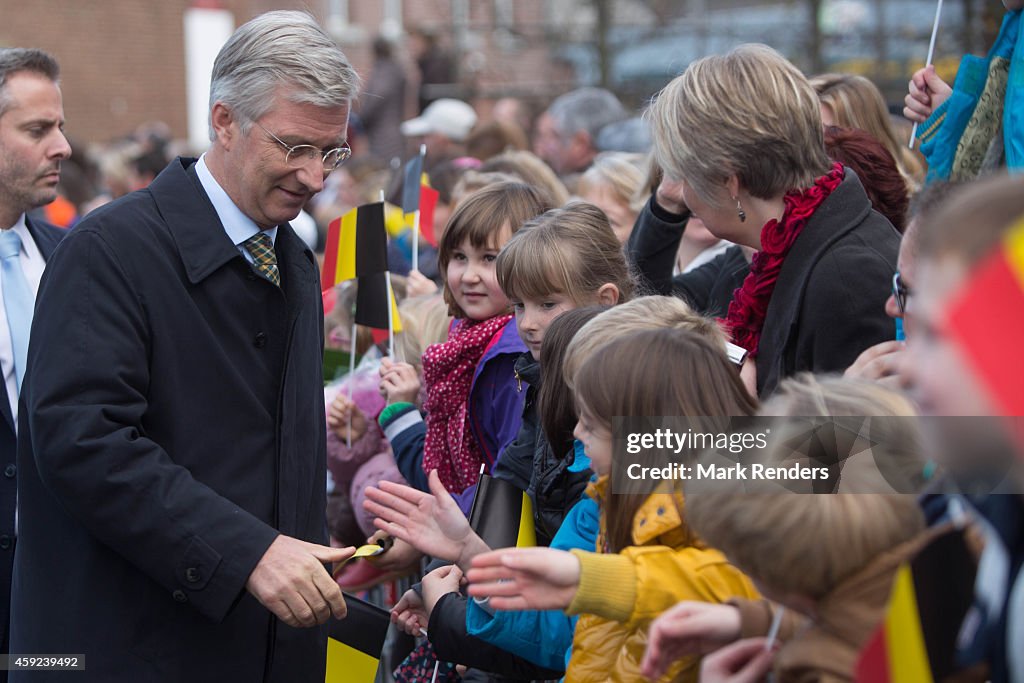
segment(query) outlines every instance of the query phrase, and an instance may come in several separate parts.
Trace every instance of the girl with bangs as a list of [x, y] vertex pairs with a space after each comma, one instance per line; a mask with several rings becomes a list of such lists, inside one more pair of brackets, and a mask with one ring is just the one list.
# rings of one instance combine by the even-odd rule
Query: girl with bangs
[[[454, 319], [446, 342], [428, 347], [422, 356], [425, 420], [415, 406], [421, 385], [415, 369], [406, 362], [382, 361], [380, 389], [388, 404], [377, 419], [393, 449], [400, 472], [418, 490], [429, 491], [426, 473], [435, 470], [442, 487], [456, 496], [477, 482], [482, 465], [489, 472], [503, 447], [513, 440], [519, 428], [523, 402], [514, 373], [515, 360], [526, 350], [515, 331], [508, 298], [497, 284], [494, 264], [503, 245], [523, 224], [550, 208], [540, 193], [523, 183], [501, 181], [467, 197], [451, 217], [439, 245], [439, 269], [444, 275], [443, 297]], [[464, 511], [468, 510], [470, 496], [459, 503]]]

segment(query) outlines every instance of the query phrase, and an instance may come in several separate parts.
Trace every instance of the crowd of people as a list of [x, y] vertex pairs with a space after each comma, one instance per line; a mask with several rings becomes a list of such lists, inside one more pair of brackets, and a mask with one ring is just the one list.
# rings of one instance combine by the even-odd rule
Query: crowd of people
[[[379, 39], [364, 83], [331, 37], [306, 13], [274, 10], [241, 25], [217, 55], [211, 80], [209, 148], [178, 156], [166, 127], [151, 124], [111, 146], [99, 165], [66, 140], [58, 63], [38, 48], [0, 48], [0, 367], [4, 376], [0, 534], [3, 653], [82, 653], [88, 680], [324, 680], [328, 623], [346, 617], [345, 594], [404, 577], [416, 583], [388, 605], [395, 629], [416, 638], [410, 648], [387, 641], [396, 681], [872, 681], [891, 680], [1024, 681], [1024, 443], [1019, 423], [1024, 373], [1011, 339], [1024, 330], [1024, 182], [1014, 176], [1020, 142], [1011, 41], [996, 41], [988, 82], [943, 84], [929, 67], [912, 75], [903, 117], [893, 117], [872, 81], [849, 74], [806, 75], [769, 46], [747, 45], [693, 62], [639, 111], [590, 86], [562, 94], [536, 115], [511, 97], [483, 110], [437, 92], [447, 60], [429, 34], [422, 35], [418, 94], [389, 41]], [[320, 291], [326, 225], [353, 207], [403, 196], [403, 163], [422, 147], [424, 176], [438, 195], [428, 239], [413, 240], [400, 209], [388, 214], [388, 259], [402, 328], [390, 345], [354, 321], [359, 286], [354, 280]], [[726, 436], [726, 446], [690, 448], [643, 439], [668, 426], [687, 434]], [[517, 528], [524, 547], [503, 547], [479, 526], [481, 517]], [[360, 357], [356, 370], [324, 378], [325, 347]], [[746, 476], [748, 464], [796, 479], [763, 487]], [[1016, 31], [1024, 3], [1004, 0], [1004, 35]], [[522, 505], [511, 515], [488, 495], [505, 485]], [[757, 424], [770, 424], [759, 447], [733, 437]], [[922, 125], [922, 154], [908, 148], [907, 120]], [[62, 674], [14, 669], [10, 681]], [[380, 545], [373, 557], [352, 559], [363, 545]]]

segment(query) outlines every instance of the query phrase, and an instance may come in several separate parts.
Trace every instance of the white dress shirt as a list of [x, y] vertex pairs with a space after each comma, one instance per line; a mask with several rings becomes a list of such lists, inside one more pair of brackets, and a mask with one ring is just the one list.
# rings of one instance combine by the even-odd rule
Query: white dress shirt
[[[35, 296], [38, 292], [39, 285], [45, 266], [45, 262], [26, 225], [25, 215], [23, 214], [11, 229], [15, 231], [21, 239], [21, 247], [19, 261], [27, 281]], [[6, 314], [0, 316], [0, 371], [2, 371], [13, 418], [17, 430], [18, 406], [18, 389], [14, 364], [13, 349]], [[0, 307], [3, 307], [2, 282], [0, 282]]]
[[[206, 193], [211, 201], [228, 237], [249, 263], [255, 263], [253, 258], [243, 243], [261, 230], [256, 223], [241, 211], [213, 176], [205, 162], [204, 153], [195, 164], [197, 175]], [[271, 237], [272, 242], [276, 244], [276, 236], [278, 228], [276, 226], [263, 232]]]

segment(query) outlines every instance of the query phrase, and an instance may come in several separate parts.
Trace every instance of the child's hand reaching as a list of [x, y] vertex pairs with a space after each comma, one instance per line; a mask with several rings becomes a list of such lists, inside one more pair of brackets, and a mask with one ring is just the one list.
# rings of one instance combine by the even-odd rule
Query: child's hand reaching
[[652, 679], [660, 678], [667, 671], [670, 664], [682, 656], [706, 654], [740, 638], [740, 611], [734, 606], [701, 602], [687, 601], [681, 602], [662, 614], [652, 622], [649, 632], [648, 642], [641, 668], [644, 675]]
[[479, 555], [472, 560], [471, 568], [467, 576], [470, 582], [469, 595], [482, 598], [490, 598], [490, 605], [499, 610], [535, 610], [564, 609], [569, 606], [578, 590], [581, 568], [579, 560], [569, 552], [547, 548], [520, 548], [499, 550]]
[[415, 369], [408, 363], [395, 362], [389, 358], [382, 358], [380, 371], [381, 379], [379, 386], [380, 393], [386, 397], [388, 405], [403, 402], [414, 403], [420, 391], [420, 381]]
[[703, 683], [756, 683], [763, 680], [772, 665], [774, 650], [766, 649], [767, 640], [763, 638], [749, 638], [729, 645], [704, 658], [699, 679]]
[[[394, 537], [390, 548], [378, 555], [371, 556], [366, 559], [381, 570], [387, 572], [400, 572], [412, 569], [424, 555], [411, 545]], [[375, 544], [381, 539], [389, 536], [386, 532], [378, 530], [367, 540], [367, 544]]]
[[428, 477], [431, 494], [402, 485], [382, 480], [377, 487], [367, 487], [363, 508], [376, 517], [374, 523], [377, 528], [411, 545], [420, 552], [467, 567], [472, 556], [489, 550], [481, 539], [473, 532], [466, 518], [454, 500], [441, 483], [435, 470]]
[[406, 592], [392, 609], [390, 614], [392, 623], [396, 624], [399, 629], [410, 635], [417, 636], [422, 635], [421, 629], [426, 629], [429, 619], [429, 612], [425, 609], [423, 601], [417, 592], [411, 589]]
[[328, 409], [327, 416], [327, 425], [338, 438], [344, 440], [349, 437], [349, 419], [351, 415], [351, 442], [357, 441], [365, 435], [368, 425], [366, 417], [356, 404], [347, 397], [344, 392], [339, 392], [334, 399]]
[[463, 572], [455, 565], [448, 565], [438, 568], [424, 576], [421, 583], [422, 597], [424, 608], [428, 615], [432, 612], [437, 602], [446, 594], [459, 591], [460, 584], [463, 578]]

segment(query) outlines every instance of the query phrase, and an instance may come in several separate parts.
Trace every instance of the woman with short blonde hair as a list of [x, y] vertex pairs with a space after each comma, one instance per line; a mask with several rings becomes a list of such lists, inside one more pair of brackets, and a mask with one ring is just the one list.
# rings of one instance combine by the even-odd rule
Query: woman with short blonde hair
[[[649, 110], [655, 156], [667, 179], [658, 190], [657, 202], [674, 193], [674, 204], [701, 219], [713, 235], [756, 250], [749, 272], [728, 307], [725, 323], [734, 342], [756, 359], [756, 382], [759, 394], [769, 394], [782, 379], [799, 371], [832, 372], [844, 369], [868, 346], [893, 338], [894, 330], [884, 311], [896, 262], [899, 236], [891, 224], [873, 209], [856, 173], [827, 159], [817, 94], [799, 70], [766, 45], [743, 45], [724, 55], [707, 57], [693, 63], [661, 92]], [[651, 258], [652, 253], [674, 253], [683, 232], [654, 239], [634, 235], [630, 243], [643, 245], [651, 253], [632, 253], [635, 264], [661, 264], [665, 259]], [[642, 273], [651, 281], [666, 281], [668, 273]]]

